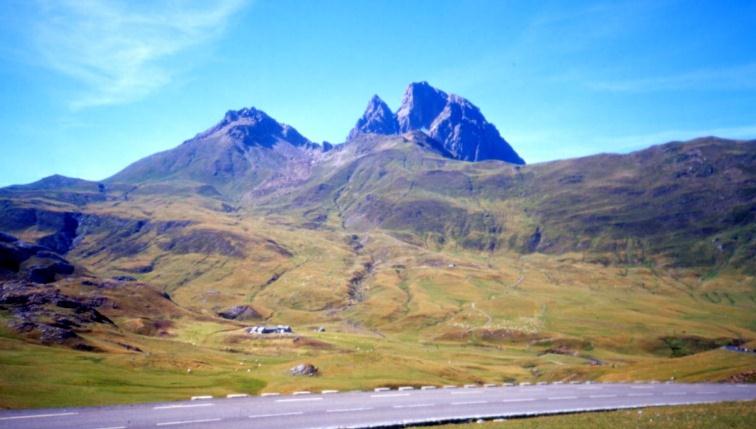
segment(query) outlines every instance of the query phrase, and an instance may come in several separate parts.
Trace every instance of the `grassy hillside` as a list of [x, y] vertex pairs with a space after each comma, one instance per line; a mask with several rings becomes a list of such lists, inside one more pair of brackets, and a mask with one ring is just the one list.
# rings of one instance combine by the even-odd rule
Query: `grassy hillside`
[[[402, 138], [365, 139], [327, 153], [306, 182], [225, 195], [197, 191], [201, 184], [179, 180], [141, 185], [96, 184], [64, 181], [64, 188], [28, 187], [0, 191], [0, 230], [52, 246], [100, 278], [127, 277], [168, 293], [177, 309], [149, 314], [144, 297], [119, 294], [120, 309], [102, 309], [116, 327], [79, 334], [104, 351], [95, 353], [39, 345], [35, 340], [5, 327], [0, 338], [0, 407], [23, 407], [178, 399], [192, 394], [369, 388], [377, 386], [586, 379], [607, 380], [670, 379], [687, 381], [753, 378], [756, 356], [720, 350], [720, 345], [756, 342], [756, 284], [753, 259], [754, 144], [708, 140], [657, 147], [630, 155], [610, 155], [522, 167], [493, 163], [467, 163], [442, 159], [421, 135]], [[243, 327], [259, 323], [293, 325], [293, 336], [257, 338], [244, 334]], [[238, 321], [220, 318], [218, 313], [238, 305], [249, 305], [260, 318]], [[322, 375], [311, 378], [291, 377], [287, 369], [303, 361], [317, 365]], [[115, 334], [140, 351], [107, 346]], [[6, 326], [12, 315], [0, 306], [0, 325]]]

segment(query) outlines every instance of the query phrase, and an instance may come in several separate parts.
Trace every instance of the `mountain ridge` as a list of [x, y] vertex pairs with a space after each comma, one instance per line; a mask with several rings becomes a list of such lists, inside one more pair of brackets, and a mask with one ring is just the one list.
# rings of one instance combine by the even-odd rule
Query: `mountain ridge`
[[521, 165], [526, 163], [501, 135], [494, 125], [487, 122], [477, 106], [460, 96], [447, 93], [432, 86], [426, 81], [410, 83], [405, 90], [401, 104], [396, 113], [391, 114], [387, 105], [376, 95], [371, 99], [365, 112], [348, 135], [347, 142], [360, 134], [371, 133], [387, 135], [405, 133], [411, 131], [421, 131], [442, 143], [451, 158], [467, 161], [499, 160]]

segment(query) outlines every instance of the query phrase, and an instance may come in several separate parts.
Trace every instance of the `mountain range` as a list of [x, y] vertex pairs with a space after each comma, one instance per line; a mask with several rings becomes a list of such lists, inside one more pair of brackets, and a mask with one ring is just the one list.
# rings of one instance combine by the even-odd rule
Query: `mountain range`
[[[141, 159], [102, 182], [57, 176], [0, 189], [0, 320], [11, 328], [0, 337], [0, 345], [79, 363], [76, 353], [102, 353], [110, 369], [126, 378], [124, 354], [151, 368], [155, 389], [146, 399], [163, 398], [166, 371], [205, 368], [210, 381], [243, 363], [257, 365], [248, 391], [356, 386], [412, 382], [485, 381], [494, 375], [511, 380], [563, 379], [575, 376], [610, 379], [628, 374], [714, 378], [743, 377], [754, 365], [713, 351], [721, 345], [756, 342], [753, 317], [756, 298], [756, 143], [710, 137], [662, 144], [628, 154], [604, 154], [528, 165], [472, 102], [422, 82], [409, 84], [396, 113], [376, 94], [342, 144], [316, 143], [255, 107], [228, 111], [219, 123], [176, 147]], [[293, 324], [296, 330], [325, 327], [328, 333], [265, 341], [251, 340], [240, 332], [249, 322]], [[304, 387], [288, 378], [285, 366], [305, 358], [320, 364], [324, 376]], [[665, 366], [672, 355], [686, 360], [687, 372]], [[217, 383], [219, 390], [241, 389], [237, 379]], [[27, 398], [6, 406], [35, 404], [35, 393], [29, 390]], [[192, 382], [181, 383], [175, 395], [193, 392]], [[358, 369], [348, 374], [335, 369], [346, 361]], [[2, 368], [23, 382], [23, 370]], [[465, 366], [446, 364], [464, 356]], [[78, 351], [38, 345], [62, 344]], [[93, 369], [74, 365], [76, 375]]]

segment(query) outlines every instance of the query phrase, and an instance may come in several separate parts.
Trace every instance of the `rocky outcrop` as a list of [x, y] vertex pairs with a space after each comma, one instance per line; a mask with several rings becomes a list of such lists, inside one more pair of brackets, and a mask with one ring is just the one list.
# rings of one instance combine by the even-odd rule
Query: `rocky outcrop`
[[371, 134], [369, 133], [388, 135], [399, 133], [399, 125], [394, 114], [382, 99], [375, 94], [370, 101], [362, 117], [358, 120], [356, 124], [349, 134], [346, 140], [352, 140], [364, 134]]
[[219, 312], [218, 315], [223, 318], [231, 320], [243, 321], [260, 319], [263, 317], [255, 309], [247, 305], [239, 305], [223, 311]]
[[31, 338], [35, 338], [44, 344], [64, 344], [74, 348], [91, 351], [96, 350], [80, 337], [76, 331], [87, 330], [87, 325], [94, 324], [106, 324], [115, 326], [112, 321], [97, 310], [109, 301], [105, 297], [83, 298], [64, 294], [58, 288], [47, 285], [42, 285], [20, 281], [9, 282], [0, 282], [0, 307], [6, 310], [10, 315], [9, 326], [16, 331]]
[[44, 284], [53, 282], [60, 278], [72, 275], [75, 271], [75, 267], [61, 256], [48, 248], [19, 240], [7, 234], [3, 234], [0, 238], [0, 280], [19, 280]]
[[290, 374], [293, 376], [310, 376], [310, 377], [319, 375], [319, 369], [313, 365], [309, 363], [303, 363], [305, 364], [300, 364], [290, 369]]

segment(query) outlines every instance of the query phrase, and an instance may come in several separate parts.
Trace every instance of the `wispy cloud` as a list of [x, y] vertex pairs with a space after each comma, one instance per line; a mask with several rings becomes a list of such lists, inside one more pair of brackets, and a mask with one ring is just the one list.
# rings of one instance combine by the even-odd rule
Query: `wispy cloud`
[[197, 47], [222, 34], [232, 15], [246, 5], [246, 0], [222, 0], [210, 2], [172, 1], [161, 1], [141, 3], [115, 0], [58, 0], [41, 2], [39, 19], [32, 28], [34, 45], [44, 65], [73, 79], [82, 85], [83, 91], [74, 96], [70, 103], [73, 108], [78, 108], [125, 103], [141, 99], [170, 83], [178, 71], [178, 66], [171, 61], [173, 57]]
[[696, 70], [673, 75], [636, 79], [594, 82], [586, 84], [590, 89], [615, 92], [644, 92], [690, 90], [756, 90], [756, 63], [744, 64], [746, 65]]

